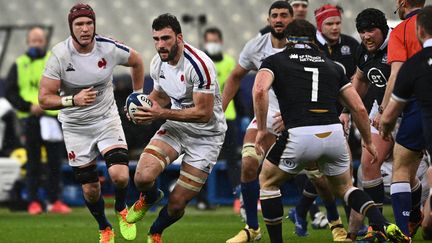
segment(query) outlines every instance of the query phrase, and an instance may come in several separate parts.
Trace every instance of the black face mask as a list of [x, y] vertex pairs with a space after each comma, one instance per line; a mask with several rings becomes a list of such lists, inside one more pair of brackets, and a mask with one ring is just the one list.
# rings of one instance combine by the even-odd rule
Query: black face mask
[[34, 47], [30, 47], [27, 51], [27, 55], [32, 59], [37, 59], [45, 57], [46, 53], [46, 50], [41, 48]]

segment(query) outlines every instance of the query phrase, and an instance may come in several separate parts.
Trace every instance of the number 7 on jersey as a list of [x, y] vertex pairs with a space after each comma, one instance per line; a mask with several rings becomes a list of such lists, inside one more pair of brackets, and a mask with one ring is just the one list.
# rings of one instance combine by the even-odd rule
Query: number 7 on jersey
[[317, 68], [304, 67], [304, 70], [307, 72], [312, 72], [312, 86], [311, 101], [313, 102], [317, 102], [318, 98], [318, 84], [319, 78], [318, 80], [319, 73], [319, 69]]

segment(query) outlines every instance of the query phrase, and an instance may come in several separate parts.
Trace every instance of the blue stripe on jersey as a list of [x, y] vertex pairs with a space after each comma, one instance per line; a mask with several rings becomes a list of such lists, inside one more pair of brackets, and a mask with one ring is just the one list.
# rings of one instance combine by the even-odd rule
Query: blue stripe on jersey
[[198, 75], [200, 82], [199, 86], [197, 87], [199, 88], [203, 88], [204, 83], [204, 79], [202, 74], [197, 64], [193, 58], [185, 52], [184, 53], [185, 57], [188, 59], [194, 68], [196, 72]]
[[119, 44], [112, 40], [100, 37], [96, 37], [96, 41], [102, 42], [106, 42], [114, 44], [116, 47], [121, 49], [129, 53], [129, 48], [128, 48], [124, 46]]

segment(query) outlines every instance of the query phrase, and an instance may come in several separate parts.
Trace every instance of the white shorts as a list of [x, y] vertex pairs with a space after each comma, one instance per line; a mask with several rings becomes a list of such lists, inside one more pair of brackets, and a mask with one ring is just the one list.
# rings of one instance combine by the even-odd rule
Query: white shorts
[[181, 130], [172, 123], [168, 121], [161, 126], [161, 127], [150, 140], [160, 140], [170, 145], [180, 155], [185, 153], [181, 163], [186, 163], [198, 169], [207, 173], [210, 173], [218, 158], [225, 137], [225, 133], [218, 135], [212, 136], [194, 135], [188, 134]]
[[266, 158], [272, 163], [276, 165], [282, 170], [290, 174], [297, 174], [313, 162], [316, 162], [321, 172], [327, 176], [334, 176], [342, 174], [350, 168], [350, 156], [347, 143], [342, 126], [341, 124], [333, 124], [329, 125], [323, 125], [292, 128], [284, 132], [278, 137], [276, 142], [271, 148]]
[[[274, 131], [273, 126], [273, 124], [275, 120], [274, 115], [280, 111], [278, 111], [274, 110], [270, 109], [268, 110], [267, 119], [267, 130], [271, 133], [275, 135], [278, 135], [278, 133]], [[257, 129], [257, 125], [256, 118], [255, 116], [250, 123], [247, 128], [247, 130], [250, 129]]]
[[117, 145], [127, 146], [126, 139], [122, 127], [120, 118], [118, 115], [109, 119], [103, 120], [94, 124], [86, 125], [79, 125], [75, 126], [70, 124], [62, 124], [62, 126], [66, 148], [68, 155], [69, 165], [75, 167], [87, 164], [93, 161], [100, 153], [102, 151], [109, 147]]

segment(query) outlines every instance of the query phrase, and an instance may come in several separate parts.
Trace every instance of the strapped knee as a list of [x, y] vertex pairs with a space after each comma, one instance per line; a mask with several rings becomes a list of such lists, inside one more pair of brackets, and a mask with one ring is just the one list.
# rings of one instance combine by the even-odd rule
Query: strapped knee
[[142, 155], [147, 154], [151, 156], [157, 160], [160, 164], [163, 170], [166, 166], [170, 161], [169, 157], [163, 150], [156, 146], [152, 145], [147, 145]]
[[129, 162], [128, 155], [128, 150], [124, 148], [114, 148], [105, 153], [104, 157], [106, 164], [107, 168], [108, 168], [113, 165], [118, 164], [124, 165], [128, 166]]
[[180, 171], [180, 176], [178, 180], [177, 179], [177, 184], [183, 187], [192, 191], [199, 192], [204, 184], [205, 184], [206, 180], [193, 175], [189, 173], [184, 171]]
[[242, 158], [249, 157], [250, 157], [257, 160], [261, 163], [263, 161], [264, 157], [263, 155], [258, 155], [256, 152], [255, 148], [255, 144], [253, 143], [246, 143], [243, 145], [242, 152]]
[[99, 180], [97, 169], [96, 165], [94, 164], [91, 165], [83, 168], [76, 167], [72, 167], [73, 169], [74, 174], [75, 178], [79, 183], [83, 185], [85, 184], [98, 182]]

